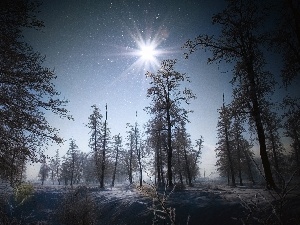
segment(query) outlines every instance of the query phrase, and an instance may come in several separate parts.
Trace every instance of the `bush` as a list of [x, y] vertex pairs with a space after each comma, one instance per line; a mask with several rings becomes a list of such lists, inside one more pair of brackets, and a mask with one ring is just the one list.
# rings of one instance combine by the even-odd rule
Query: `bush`
[[21, 204], [27, 199], [31, 196], [33, 195], [34, 189], [33, 185], [29, 183], [22, 183], [14, 188], [14, 195], [15, 199], [18, 204]]
[[67, 193], [57, 213], [60, 223], [66, 225], [89, 225], [96, 224], [96, 206], [95, 202], [89, 194], [87, 188], [83, 186], [77, 188], [73, 191], [71, 191]]

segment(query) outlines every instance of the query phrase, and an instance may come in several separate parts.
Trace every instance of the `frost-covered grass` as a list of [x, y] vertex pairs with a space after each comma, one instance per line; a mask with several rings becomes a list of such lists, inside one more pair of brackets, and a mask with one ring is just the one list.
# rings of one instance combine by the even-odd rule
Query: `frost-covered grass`
[[[64, 206], [70, 210], [65, 210], [67, 217], [72, 215], [73, 212], [78, 215], [90, 206], [91, 215], [95, 215], [100, 224], [151, 224], [154, 216], [154, 209], [158, 210], [162, 210], [157, 203], [153, 208], [153, 199], [157, 198], [156, 194], [162, 199], [164, 192], [163, 188], [158, 189], [157, 193], [150, 184], [145, 184], [142, 189], [137, 187], [136, 185], [118, 184], [114, 187], [99, 188], [98, 184], [68, 186], [47, 184], [48, 185], [41, 185], [37, 182], [34, 186], [34, 192], [33, 196], [24, 202], [23, 206], [19, 207], [18, 212], [22, 211], [23, 215], [31, 215], [38, 220], [50, 221], [55, 217], [57, 209], [62, 210]], [[247, 216], [265, 218], [264, 213], [270, 213], [269, 209], [260, 213], [254, 212], [277, 204], [273, 197], [271, 192], [262, 186], [249, 187], [245, 186], [238, 186], [234, 188], [212, 181], [209, 182], [195, 183], [193, 187], [186, 186], [179, 189], [175, 189], [165, 202], [167, 207], [173, 209], [176, 217], [176, 223], [185, 224], [189, 217], [189, 224], [241, 224], [242, 219], [246, 222]], [[299, 191], [295, 189], [285, 197], [288, 201], [286, 207], [292, 207], [292, 212], [300, 208]], [[77, 199], [75, 193], [82, 186], [86, 191], [86, 198]], [[167, 196], [171, 190], [167, 190]], [[76, 209], [80, 209], [77, 213]], [[247, 221], [254, 221], [249, 219]]]

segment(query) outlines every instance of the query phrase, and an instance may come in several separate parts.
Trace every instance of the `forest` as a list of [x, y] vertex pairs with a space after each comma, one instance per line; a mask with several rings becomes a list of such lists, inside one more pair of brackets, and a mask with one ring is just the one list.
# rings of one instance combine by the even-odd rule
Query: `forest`
[[[231, 72], [232, 100], [226, 103], [223, 93], [223, 104], [218, 107], [218, 123], [211, 130], [217, 130], [217, 142], [214, 150], [217, 159], [216, 166], [219, 177], [211, 180], [205, 173], [200, 173], [201, 157], [206, 133], [193, 141], [187, 127], [192, 110], [187, 109], [197, 97], [189, 87], [190, 77], [186, 74], [176, 70], [177, 59], [163, 59], [157, 71], [149, 71], [144, 75], [150, 85], [145, 95], [152, 103], [143, 109], [150, 116], [147, 123], [139, 124], [137, 111], [135, 123], [126, 123], [126, 135], [112, 134], [107, 120], [109, 101], [102, 111], [96, 103], [90, 107], [90, 114], [84, 125], [89, 129], [89, 152], [80, 151], [74, 138], [60, 137], [58, 129], [49, 123], [46, 112], [50, 112], [63, 119], [73, 121], [72, 112], [67, 110], [68, 100], [62, 98], [53, 82], [57, 77], [54, 70], [43, 66], [45, 59], [42, 52], [35, 51], [24, 39], [24, 29], [43, 30], [44, 22], [36, 17], [40, 3], [33, 1], [14, 1], [5, 0], [0, 3], [0, 46], [0, 181], [0, 224], [295, 224], [300, 224], [300, 200], [299, 196], [300, 166], [300, 98], [298, 89], [300, 69], [300, 3], [292, 0], [281, 0], [274, 7], [264, 2], [245, 0], [230, 0], [226, 2], [226, 9], [212, 16], [212, 25], [219, 29], [218, 35], [200, 34], [182, 44], [185, 60], [195, 57], [196, 52], [210, 53], [207, 64], [226, 64], [232, 67]], [[26, 165], [39, 163], [38, 183], [29, 183], [26, 178]], [[62, 156], [58, 148], [54, 155], [45, 155], [45, 150], [53, 144], [62, 144], [66, 138], [69, 145], [67, 153]], [[267, 70], [267, 64], [277, 68], [270, 59], [275, 55], [281, 59], [282, 67], [274, 74]], [[44, 202], [52, 213], [38, 212], [39, 202], [47, 198], [54, 199]], [[282, 99], [275, 98], [278, 87], [286, 90], [295, 88]], [[217, 206], [223, 211], [233, 209], [226, 215], [218, 215]], [[281, 19], [275, 23], [270, 19], [275, 13]], [[146, 218], [144, 223], [138, 222], [135, 218]], [[56, 204], [60, 204], [60, 210], [55, 211]], [[140, 201], [142, 206], [135, 205]]]

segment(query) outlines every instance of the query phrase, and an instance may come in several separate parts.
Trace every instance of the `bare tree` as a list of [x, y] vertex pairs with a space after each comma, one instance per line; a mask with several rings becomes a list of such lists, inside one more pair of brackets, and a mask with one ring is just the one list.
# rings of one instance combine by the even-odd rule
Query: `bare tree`
[[122, 141], [121, 136], [120, 138], [120, 134], [116, 135], [118, 136], [114, 136], [114, 144], [115, 148], [114, 146], [115, 154], [115, 160], [113, 173], [112, 182], [112, 187], [114, 187], [115, 180], [117, 169], [119, 157], [119, 153]]
[[172, 174], [172, 158], [173, 154], [172, 141], [172, 129], [177, 122], [184, 121], [188, 121], [187, 117], [188, 111], [180, 107], [181, 102], [189, 103], [191, 99], [195, 98], [195, 96], [190, 89], [184, 87], [184, 91], [180, 91], [179, 88], [182, 88], [181, 83], [185, 81], [190, 81], [186, 74], [175, 71], [176, 60], [162, 60], [160, 69], [159, 69], [156, 74], [149, 72], [147, 72], [146, 76], [151, 79], [150, 83], [152, 86], [148, 89], [147, 93], [147, 97], [152, 99], [152, 104], [150, 107], [146, 107], [147, 112], [154, 115], [159, 114], [163, 116], [162, 122], [163, 126], [167, 133], [167, 169], [168, 185], [173, 187]]
[[0, 172], [3, 177], [9, 177], [8, 171], [15, 170], [14, 166], [9, 159], [12, 151], [17, 147], [19, 148], [18, 153], [24, 162], [30, 160], [35, 162], [39, 161], [39, 157], [43, 152], [49, 142], [62, 143], [62, 139], [58, 135], [58, 130], [51, 126], [46, 119], [44, 111], [48, 110], [53, 113], [63, 117], [71, 118], [65, 108], [67, 101], [59, 99], [60, 93], [56, 91], [53, 82], [56, 77], [53, 70], [41, 66], [46, 58], [33, 50], [24, 40], [23, 34], [24, 28], [31, 28], [39, 30], [44, 26], [43, 22], [36, 17], [38, 10], [39, 3], [32, 1], [2, 1], [0, 9], [0, 94]]
[[213, 16], [213, 23], [221, 25], [221, 32], [219, 37], [204, 35], [200, 35], [193, 41], [189, 40], [185, 43], [184, 47], [188, 49], [187, 57], [199, 47], [201, 48], [208, 49], [213, 53], [212, 57], [208, 59], [208, 62], [219, 62], [223, 60], [228, 63], [235, 62], [232, 83], [238, 85], [234, 92], [234, 97], [237, 102], [237, 110], [242, 113], [249, 113], [251, 121], [255, 126], [260, 147], [260, 154], [264, 170], [266, 182], [268, 188], [276, 188], [271, 171], [266, 145], [265, 129], [263, 125], [262, 116], [262, 101], [265, 100], [267, 95], [272, 93], [274, 86], [273, 76], [269, 73], [263, 70], [265, 64], [262, 49], [267, 42], [265, 33], [262, 33], [260, 29], [265, 19], [266, 9], [261, 2], [249, 0], [241, 1], [238, 0], [228, 1], [228, 6], [220, 13]]

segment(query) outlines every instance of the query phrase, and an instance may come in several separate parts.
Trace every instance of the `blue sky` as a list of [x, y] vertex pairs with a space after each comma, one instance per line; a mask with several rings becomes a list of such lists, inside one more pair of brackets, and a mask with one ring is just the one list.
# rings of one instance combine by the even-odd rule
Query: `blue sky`
[[[147, 70], [154, 72], [158, 69], [157, 64], [163, 59], [178, 59], [176, 70], [187, 73], [192, 82], [188, 85], [198, 97], [188, 106], [195, 112], [189, 116], [191, 123], [187, 126], [193, 140], [198, 139], [201, 134], [204, 138], [204, 145], [201, 168], [211, 168], [215, 162], [213, 150], [216, 142], [216, 128], [218, 116], [217, 109], [222, 105], [222, 94], [225, 93], [226, 102], [230, 102], [231, 96], [230, 73], [223, 73], [228, 70], [227, 65], [207, 65], [208, 52], [199, 51], [192, 55], [188, 60], [184, 59], [182, 47], [184, 43], [202, 33], [214, 34], [218, 31], [212, 26], [211, 16], [221, 10], [224, 5], [223, 1], [196, 0], [160, 1], [98, 1], [94, 0], [78, 1], [55, 1], [44, 1], [40, 8], [39, 18], [45, 22], [45, 28], [40, 31], [25, 31], [25, 37], [28, 43], [32, 45], [35, 50], [46, 56], [44, 65], [55, 70], [57, 78], [54, 82], [62, 97], [70, 101], [67, 108], [74, 117], [74, 121], [63, 120], [52, 114], [47, 115], [50, 124], [60, 129], [60, 135], [68, 141], [64, 145], [51, 147], [45, 152], [50, 156], [54, 156], [56, 148], [60, 150], [60, 156], [64, 155], [67, 151], [70, 138], [74, 138], [81, 151], [88, 152], [89, 131], [85, 126], [92, 111], [91, 105], [96, 104], [104, 114], [106, 102], [108, 106], [108, 122], [112, 136], [120, 133], [124, 138], [126, 129], [126, 123], [135, 123], [135, 111], [138, 111], [138, 123], [143, 124], [150, 118], [143, 110], [150, 100], [146, 98], [146, 92], [150, 82], [144, 77]], [[140, 59], [139, 51], [141, 42], [154, 44], [158, 53], [153, 60]], [[30, 173], [36, 174], [36, 168], [29, 167]]]

